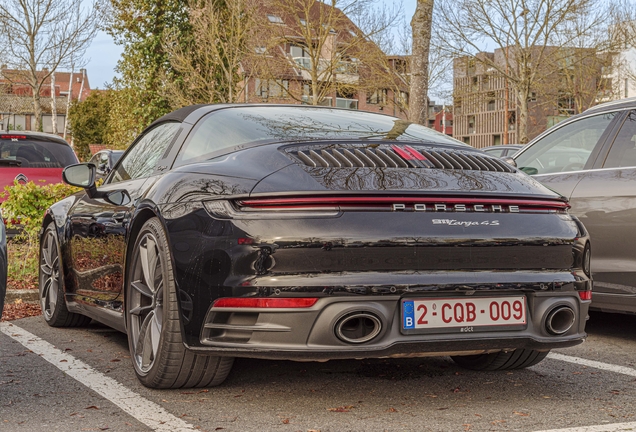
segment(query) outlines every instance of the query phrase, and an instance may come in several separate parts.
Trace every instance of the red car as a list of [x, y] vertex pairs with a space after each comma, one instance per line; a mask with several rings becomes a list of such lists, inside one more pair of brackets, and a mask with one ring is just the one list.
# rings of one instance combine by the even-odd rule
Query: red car
[[[4, 187], [13, 184], [15, 180], [21, 183], [32, 181], [38, 184], [62, 182], [62, 171], [64, 167], [78, 163], [78, 159], [72, 149], [66, 141], [56, 135], [36, 132], [17, 131], [0, 132], [0, 192], [4, 191]], [[0, 197], [0, 203], [5, 199]]]

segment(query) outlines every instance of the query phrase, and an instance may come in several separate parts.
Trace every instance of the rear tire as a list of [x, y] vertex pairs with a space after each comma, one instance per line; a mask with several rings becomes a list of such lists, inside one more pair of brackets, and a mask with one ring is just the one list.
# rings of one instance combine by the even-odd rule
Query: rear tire
[[540, 352], [535, 350], [517, 349], [517, 350], [505, 352], [503, 351], [494, 353], [464, 356], [453, 356], [451, 357], [456, 364], [467, 369], [482, 371], [491, 371], [504, 370], [521, 369], [536, 365], [548, 355], [549, 351]]
[[54, 327], [76, 327], [88, 325], [92, 319], [80, 314], [69, 312], [66, 305], [64, 294], [64, 280], [63, 275], [60, 269], [60, 249], [55, 226], [52, 221], [47, 227], [40, 241], [39, 272], [39, 297], [43, 316], [48, 325]]
[[207, 387], [219, 385], [226, 379], [232, 367], [234, 358], [210, 356], [192, 353], [185, 348], [182, 338], [178, 304], [171, 261], [171, 255], [162, 225], [157, 218], [151, 218], [143, 225], [134, 245], [126, 290], [126, 318], [129, 347], [135, 372], [141, 383], [149, 388], [174, 388]]

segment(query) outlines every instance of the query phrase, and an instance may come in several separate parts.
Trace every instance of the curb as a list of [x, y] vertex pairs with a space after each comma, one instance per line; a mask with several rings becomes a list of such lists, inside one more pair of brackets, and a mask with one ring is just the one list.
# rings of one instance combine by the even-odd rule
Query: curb
[[16, 300], [20, 299], [25, 302], [39, 302], [39, 291], [36, 289], [22, 289], [20, 290], [6, 290], [5, 303], [6, 304], [14, 303]]

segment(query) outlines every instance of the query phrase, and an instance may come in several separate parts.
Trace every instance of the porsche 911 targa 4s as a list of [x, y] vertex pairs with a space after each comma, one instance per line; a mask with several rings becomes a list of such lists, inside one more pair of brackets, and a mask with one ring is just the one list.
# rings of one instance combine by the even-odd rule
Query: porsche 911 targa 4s
[[235, 357], [312, 360], [430, 356], [449, 355], [461, 366], [482, 370], [522, 368], [539, 363], [551, 349], [581, 344], [591, 295], [589, 238], [582, 224], [569, 214], [566, 200], [502, 161], [421, 126], [385, 115], [309, 106], [209, 105], [183, 108], [152, 123], [127, 150], [100, 187], [95, 187], [95, 165], [77, 164], [65, 169], [64, 180], [85, 190], [52, 205], [44, 217], [41, 239], [40, 294], [44, 318], [51, 326], [79, 326], [94, 319], [127, 333], [134, 370], [143, 384], [157, 389], [217, 385], [227, 377]]

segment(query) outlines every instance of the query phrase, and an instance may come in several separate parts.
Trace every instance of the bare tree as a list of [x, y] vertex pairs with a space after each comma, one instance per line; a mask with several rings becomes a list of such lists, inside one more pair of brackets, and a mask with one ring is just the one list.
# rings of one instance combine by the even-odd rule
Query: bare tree
[[411, 75], [409, 105], [409, 120], [415, 123], [426, 125], [428, 116], [428, 99], [429, 57], [433, 16], [434, 0], [417, 0], [417, 5], [416, 10], [411, 22], [412, 32], [412, 49], [410, 71]]
[[[398, 6], [391, 8], [373, 8], [374, 0], [333, 0], [326, 2], [311, 0], [268, 0], [263, 9], [265, 16], [252, 46], [260, 54], [254, 57], [248, 69], [252, 75], [279, 87], [278, 92], [293, 99], [313, 105], [322, 104], [334, 94], [353, 94], [360, 88], [363, 77], [362, 69], [383, 54], [375, 41], [382, 43], [390, 26], [398, 20], [402, 9]], [[276, 78], [299, 73], [304, 83], [303, 88], [292, 88], [285, 86], [284, 81]]]
[[[453, 55], [465, 58], [467, 64], [476, 64], [493, 74], [504, 78], [512, 90], [518, 113], [518, 141], [525, 144], [528, 140], [528, 101], [533, 90], [546, 82], [546, 78], [556, 73], [554, 66], [559, 63], [554, 57], [568, 58], [569, 48], [575, 47], [579, 41], [592, 39], [603, 28], [607, 31], [608, 17], [613, 16], [614, 1], [596, 0], [512, 0], [506, 2], [485, 0], [438, 0], [436, 12], [436, 37]], [[493, 44], [498, 49], [494, 56], [482, 54], [484, 47]]]
[[168, 55], [170, 66], [181, 76], [177, 80], [167, 79], [164, 83], [171, 105], [175, 108], [198, 103], [233, 103], [239, 101], [242, 94], [240, 66], [247, 54], [248, 49], [247, 45], [254, 30], [254, 8], [249, 0], [192, 0], [189, 4], [189, 21], [192, 29], [191, 38], [186, 44], [179, 42], [177, 34], [168, 34], [163, 46]]
[[6, 65], [16, 70], [6, 79], [26, 83], [31, 89], [37, 130], [41, 130], [41, 112], [40, 93], [44, 83], [54, 71], [61, 67], [66, 67], [70, 58], [81, 58], [96, 33], [100, 15], [96, 12], [98, 0], [86, 6], [84, 0], [3, 0], [0, 4], [0, 38], [6, 50]]

